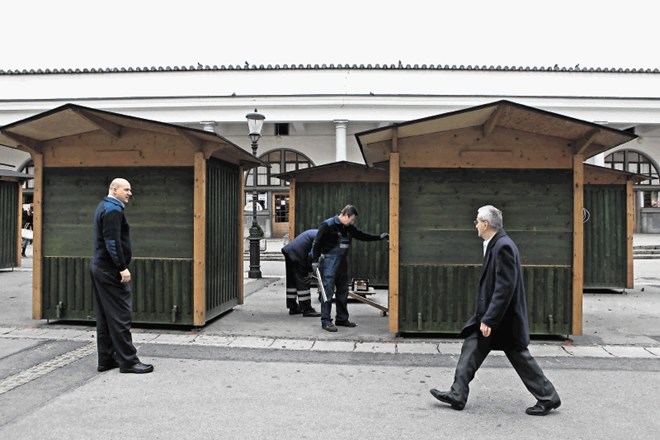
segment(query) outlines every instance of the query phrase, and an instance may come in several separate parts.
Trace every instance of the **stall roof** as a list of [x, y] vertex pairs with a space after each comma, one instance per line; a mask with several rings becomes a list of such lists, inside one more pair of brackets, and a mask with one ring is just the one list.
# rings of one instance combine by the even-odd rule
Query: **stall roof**
[[388, 160], [393, 137], [395, 132], [398, 139], [451, 132], [468, 128], [481, 128], [486, 136], [498, 128], [555, 138], [570, 143], [576, 153], [580, 153], [588, 158], [636, 138], [635, 134], [531, 107], [505, 100], [457, 111], [405, 122], [357, 133], [355, 135], [367, 165], [371, 166]]
[[125, 129], [130, 129], [179, 137], [200, 151], [206, 151], [210, 157], [215, 157], [224, 161], [245, 166], [249, 168], [268, 165], [234, 143], [212, 132], [119, 114], [73, 104], [66, 104], [49, 111], [0, 127], [0, 144], [31, 153], [41, 151], [51, 141], [100, 131], [110, 138], [119, 139]]
[[0, 180], [20, 181], [21, 182], [33, 179], [34, 177], [33, 175], [15, 171], [14, 170], [0, 169]]
[[346, 180], [346, 173], [351, 173], [351, 181], [357, 181], [364, 176], [366, 180], [368, 175], [376, 174], [387, 180], [388, 174], [384, 171], [368, 167], [364, 164], [346, 161], [340, 161], [327, 164], [278, 174], [273, 176], [287, 181], [294, 179], [309, 181], [319, 180], [320, 181], [342, 181]]
[[[585, 179], [586, 183], [595, 183], [602, 180], [605, 183], [611, 183], [616, 180], [621, 181], [631, 181], [636, 184], [638, 184], [649, 179], [651, 177], [643, 175], [615, 169], [589, 164], [585, 164]], [[608, 176], [606, 177], [600, 177], [602, 176]]]

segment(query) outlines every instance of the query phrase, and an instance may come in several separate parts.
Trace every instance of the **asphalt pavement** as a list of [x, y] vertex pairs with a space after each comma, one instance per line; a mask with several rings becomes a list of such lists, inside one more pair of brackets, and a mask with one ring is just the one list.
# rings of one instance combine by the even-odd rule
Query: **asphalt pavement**
[[[545, 438], [659, 438], [660, 422], [656, 416], [660, 384], [660, 259], [634, 260], [635, 287], [624, 291], [585, 293], [583, 335], [533, 339], [530, 349], [561, 394], [563, 405], [547, 417], [533, 418], [523, 413], [533, 402], [503, 356], [496, 352], [489, 356], [474, 381], [466, 410], [456, 412], [429, 396], [428, 389], [449, 387], [462, 341], [450, 335], [440, 338], [405, 338], [389, 333], [388, 318], [369, 305], [351, 301], [349, 311], [358, 328], [340, 328], [336, 334], [321, 330], [319, 319], [288, 315], [285, 307], [284, 262], [264, 255], [261, 279], [244, 279], [246, 302], [199, 329], [136, 327], [132, 333], [142, 361], [155, 364], [155, 373], [144, 375], [119, 374], [116, 370], [97, 373], [94, 326], [31, 319], [31, 262], [30, 249], [22, 267], [0, 273], [0, 436], [9, 439], [101, 438], [176, 439], [279, 439], [328, 437], [417, 439], [434, 437]], [[635, 235], [635, 245], [660, 243], [660, 235]], [[388, 292], [378, 290], [369, 298], [386, 306]], [[274, 258], [281, 244], [274, 240], [267, 245]]]

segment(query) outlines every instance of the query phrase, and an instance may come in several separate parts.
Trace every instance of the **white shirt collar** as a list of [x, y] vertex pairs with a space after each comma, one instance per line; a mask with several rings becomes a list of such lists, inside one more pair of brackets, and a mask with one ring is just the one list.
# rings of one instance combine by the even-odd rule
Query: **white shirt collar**
[[483, 245], [483, 252], [484, 256], [485, 256], [487, 248], [489, 243], [492, 239], [494, 237], [492, 237], [487, 240], [484, 240]]

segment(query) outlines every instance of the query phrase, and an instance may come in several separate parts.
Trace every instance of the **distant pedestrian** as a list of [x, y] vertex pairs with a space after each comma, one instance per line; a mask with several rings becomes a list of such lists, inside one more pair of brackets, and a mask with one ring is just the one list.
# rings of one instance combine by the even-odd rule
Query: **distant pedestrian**
[[[348, 305], [348, 264], [347, 259], [352, 238], [363, 241], [374, 241], [386, 239], [389, 234], [385, 232], [376, 235], [363, 232], [354, 225], [358, 214], [356, 208], [352, 205], [346, 205], [339, 214], [325, 220], [319, 227], [312, 249], [312, 267], [319, 267], [322, 276], [323, 286], [327, 296], [327, 300], [321, 304], [321, 324], [323, 329], [330, 332], [337, 332], [337, 326], [356, 327], [355, 323], [349, 320]], [[334, 326], [331, 315], [333, 296], [336, 303], [336, 317]]]
[[311, 305], [310, 273], [312, 269], [311, 266], [310, 251], [318, 229], [311, 229], [303, 232], [297, 236], [285, 246], [283, 247], [281, 251], [285, 258], [286, 280], [286, 305], [289, 310], [289, 315], [294, 315], [301, 314], [305, 317], [317, 317], [322, 316]]
[[462, 410], [467, 402], [470, 384], [479, 368], [491, 350], [503, 350], [508, 359], [528, 390], [538, 400], [534, 406], [527, 408], [526, 413], [530, 415], [545, 415], [561, 405], [561, 400], [552, 383], [547, 379], [539, 365], [529, 352], [528, 345], [530, 341], [528, 325], [526, 300], [519, 252], [516, 245], [503, 229], [503, 217], [501, 211], [493, 206], [489, 205], [479, 208], [474, 222], [479, 237], [483, 239], [484, 255], [475, 312], [459, 334], [465, 338], [455, 372], [453, 384], [448, 392], [431, 389], [431, 394], [439, 400], [450, 405], [454, 410]]
[[110, 183], [108, 195], [98, 204], [94, 217], [94, 229], [93, 233], [94, 253], [91, 265], [92, 284], [95, 302], [98, 358], [98, 371], [104, 371], [119, 367], [121, 373], [149, 373], [153, 371], [153, 365], [141, 363], [137, 355], [137, 351], [132, 341], [131, 329], [132, 311], [129, 284], [131, 280], [131, 274], [128, 268], [132, 255], [129, 225], [124, 214], [125, 205], [133, 194], [128, 180], [117, 178]]

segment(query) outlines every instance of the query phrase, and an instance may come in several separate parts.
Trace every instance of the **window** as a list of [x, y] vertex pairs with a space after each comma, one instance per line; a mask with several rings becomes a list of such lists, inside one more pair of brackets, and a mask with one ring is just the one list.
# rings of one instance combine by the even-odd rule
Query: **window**
[[[284, 181], [274, 176], [280, 173], [305, 169], [314, 166], [310, 159], [301, 153], [293, 150], [285, 149], [280, 149], [267, 152], [259, 158], [270, 165], [270, 168], [262, 167], [257, 167], [257, 186], [266, 187], [288, 187], [288, 182]], [[248, 171], [245, 182], [246, 188], [251, 188], [253, 184], [252, 178], [254, 169]]]
[[630, 150], [620, 150], [605, 156], [605, 165], [616, 170], [626, 171], [637, 174], [643, 175], [650, 178], [639, 183], [639, 185], [660, 185], [660, 179], [656, 165], [643, 153]]
[[648, 179], [636, 184], [638, 188], [651, 187], [642, 191], [644, 203], [644, 206], [651, 207], [655, 207], [660, 206], [658, 199], [658, 187], [660, 184], [660, 178], [656, 164], [648, 157], [643, 153], [631, 150], [620, 150], [610, 154], [605, 157], [605, 165], [616, 170], [625, 171], [649, 177]]

